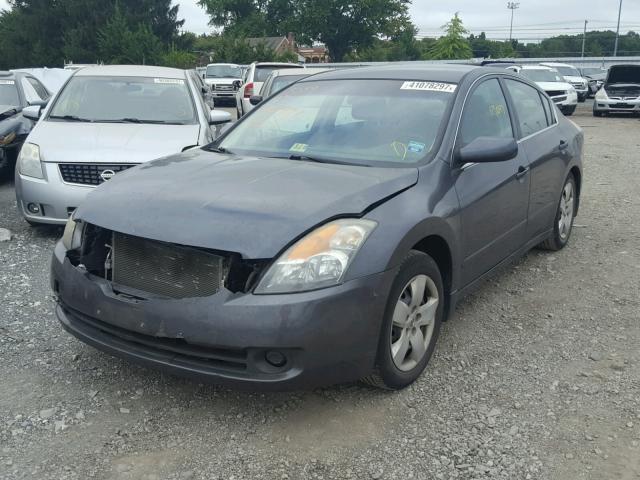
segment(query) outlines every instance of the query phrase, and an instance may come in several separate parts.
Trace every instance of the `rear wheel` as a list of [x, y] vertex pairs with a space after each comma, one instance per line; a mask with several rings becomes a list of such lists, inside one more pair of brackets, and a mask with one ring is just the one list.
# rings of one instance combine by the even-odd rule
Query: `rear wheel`
[[577, 202], [577, 192], [575, 178], [571, 173], [567, 178], [563, 187], [554, 223], [553, 232], [551, 236], [544, 242], [540, 246], [545, 249], [555, 251], [559, 250], [565, 247], [568, 242], [571, 235], [575, 214]]
[[415, 381], [424, 370], [433, 352], [438, 338], [444, 310], [444, 294], [441, 274], [435, 261], [429, 256], [421, 252], [411, 251], [403, 262], [392, 287], [388, 300], [378, 348], [375, 372], [361, 381], [376, 387], [394, 390], [402, 389]]

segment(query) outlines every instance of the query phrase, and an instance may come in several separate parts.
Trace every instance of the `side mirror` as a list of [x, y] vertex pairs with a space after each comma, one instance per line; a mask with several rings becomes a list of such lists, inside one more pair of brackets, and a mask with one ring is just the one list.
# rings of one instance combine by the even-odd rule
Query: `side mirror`
[[219, 110], [213, 110], [210, 112], [209, 125], [220, 125], [225, 124], [231, 122], [232, 118], [230, 113], [225, 111]]
[[22, 115], [26, 118], [37, 122], [40, 119], [41, 115], [42, 106], [40, 105], [31, 105], [27, 107], [25, 107], [22, 111]]
[[250, 97], [250, 103], [255, 106], [262, 102], [263, 101], [263, 97], [260, 95], [254, 95]]
[[35, 106], [44, 107], [48, 104], [49, 100], [48, 99], [46, 100], [38, 100], [30, 101], [29, 104], [31, 106]]
[[242, 84], [243, 83], [239, 80], [235, 80], [233, 83], [233, 86], [235, 90], [239, 90], [241, 88]]
[[479, 137], [458, 151], [458, 162], [461, 166], [467, 163], [485, 163], [507, 161], [516, 157], [518, 153], [518, 145], [514, 138], [507, 139], [498, 137]]

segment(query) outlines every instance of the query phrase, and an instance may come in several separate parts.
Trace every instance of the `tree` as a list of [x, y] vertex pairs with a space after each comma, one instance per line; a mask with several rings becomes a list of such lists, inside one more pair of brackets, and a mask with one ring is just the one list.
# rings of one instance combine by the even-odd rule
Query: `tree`
[[365, 49], [371, 47], [379, 36], [388, 37], [398, 33], [402, 26], [410, 24], [408, 13], [409, 0], [355, 0], [348, 2], [340, 0], [298, 0], [300, 4], [299, 10], [301, 17], [301, 29], [303, 33], [298, 37], [309, 43], [319, 41], [326, 45], [333, 61], [338, 62], [342, 61], [346, 54], [354, 50]]
[[463, 36], [469, 32], [464, 28], [462, 21], [456, 12], [454, 17], [446, 24], [441, 28], [446, 31], [444, 36], [439, 38], [430, 51], [430, 56], [434, 59], [465, 59], [472, 58], [473, 52], [468, 41]]

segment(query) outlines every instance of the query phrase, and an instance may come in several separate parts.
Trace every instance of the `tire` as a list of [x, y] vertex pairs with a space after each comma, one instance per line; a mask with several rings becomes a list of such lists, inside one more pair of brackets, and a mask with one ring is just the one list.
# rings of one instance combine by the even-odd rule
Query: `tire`
[[593, 110], [593, 116], [596, 117], [601, 117], [603, 116], [603, 112], [595, 110]]
[[14, 171], [15, 165], [15, 160], [16, 154], [12, 151], [6, 148], [0, 155], [0, 183], [6, 180], [10, 180]]
[[574, 106], [570, 107], [563, 111], [563, 112], [565, 116], [572, 116], [574, 113], [576, 109], [576, 108], [575, 104]]
[[[445, 300], [441, 273], [436, 263], [429, 255], [416, 251], [411, 251], [404, 260], [393, 283], [388, 299], [379, 341], [375, 368], [372, 374], [361, 380], [368, 385], [389, 390], [400, 390], [411, 384], [422, 374], [432, 355], [438, 338], [443, 317]], [[416, 308], [411, 292], [421, 290], [423, 295], [416, 302], [421, 308]], [[420, 345], [421, 353], [415, 354], [415, 345]], [[393, 350], [396, 352], [395, 360]]]
[[[560, 197], [554, 222], [552, 235], [540, 245], [540, 248], [547, 250], [556, 251], [560, 250], [566, 246], [570, 238], [575, 217], [576, 208], [578, 199], [578, 194], [576, 186], [576, 182], [573, 174], [570, 174], [565, 181]], [[567, 194], [568, 188], [571, 190], [571, 200], [569, 205]]]
[[586, 94], [585, 96], [580, 96], [578, 97], [578, 101], [579, 103], [583, 103], [585, 102], [587, 97], [586, 98]]

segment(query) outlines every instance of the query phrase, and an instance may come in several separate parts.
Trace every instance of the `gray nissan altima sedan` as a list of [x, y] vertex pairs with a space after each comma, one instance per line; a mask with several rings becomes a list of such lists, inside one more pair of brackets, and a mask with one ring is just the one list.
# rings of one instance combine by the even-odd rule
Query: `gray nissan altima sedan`
[[92, 192], [69, 221], [52, 259], [52, 286], [58, 300], [57, 315], [64, 328], [83, 341], [112, 354], [182, 375], [249, 388], [293, 389], [362, 379], [382, 388], [400, 389], [414, 382], [425, 368], [435, 348], [441, 325], [463, 295], [498, 267], [537, 246], [558, 251], [567, 245], [578, 209], [582, 180], [583, 134], [534, 83], [507, 71], [465, 65], [372, 67], [322, 73], [295, 83], [264, 102], [210, 145], [132, 168]]

